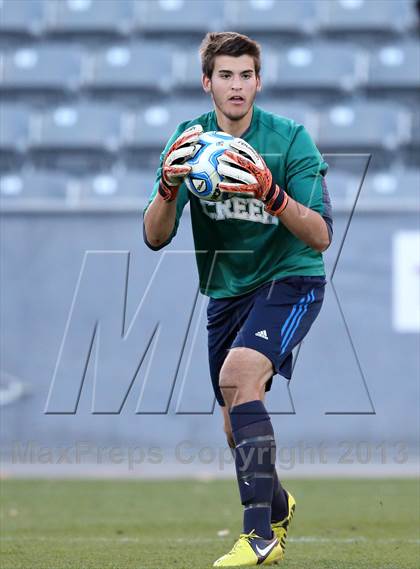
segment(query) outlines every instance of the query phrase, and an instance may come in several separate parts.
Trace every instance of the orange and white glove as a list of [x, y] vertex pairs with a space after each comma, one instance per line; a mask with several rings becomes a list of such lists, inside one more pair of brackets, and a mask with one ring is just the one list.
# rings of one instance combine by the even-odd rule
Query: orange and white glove
[[185, 130], [173, 143], [165, 156], [162, 167], [162, 175], [159, 187], [159, 193], [165, 201], [169, 202], [175, 200], [177, 196], [179, 188], [183, 180], [191, 171], [191, 167], [184, 162], [193, 156], [198, 148], [198, 140], [203, 130], [202, 126], [198, 124]]
[[239, 138], [235, 138], [230, 144], [230, 150], [226, 150], [219, 158], [218, 173], [225, 178], [219, 185], [220, 191], [247, 195], [251, 195], [260, 200], [265, 204], [265, 210], [270, 214], [276, 216], [280, 216], [286, 208], [289, 198], [286, 192], [276, 184], [269, 169], [260, 155], [246, 142]]

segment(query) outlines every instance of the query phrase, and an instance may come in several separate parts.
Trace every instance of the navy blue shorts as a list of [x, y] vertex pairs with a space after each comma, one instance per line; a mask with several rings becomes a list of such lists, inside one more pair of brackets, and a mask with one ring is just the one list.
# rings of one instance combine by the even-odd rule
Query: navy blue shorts
[[[263, 354], [272, 362], [274, 372], [290, 380], [292, 373], [292, 350], [303, 340], [320, 311], [324, 297], [325, 277], [315, 277], [293, 276], [267, 283], [252, 292], [239, 296], [220, 299], [210, 299], [207, 310], [207, 322], [210, 372], [214, 391], [219, 405], [224, 406], [224, 401], [219, 385], [219, 376], [221, 368], [229, 350], [236, 347], [245, 347], [253, 349]], [[271, 388], [272, 378], [266, 383], [266, 392]]]

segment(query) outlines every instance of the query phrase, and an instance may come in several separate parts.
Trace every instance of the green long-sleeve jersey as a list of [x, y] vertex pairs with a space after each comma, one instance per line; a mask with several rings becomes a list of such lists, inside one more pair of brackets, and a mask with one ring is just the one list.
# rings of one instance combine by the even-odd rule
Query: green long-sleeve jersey
[[[281, 219], [266, 213], [262, 201], [249, 197], [234, 196], [221, 202], [206, 202], [196, 197], [182, 184], [178, 194], [175, 227], [165, 246], [175, 236], [184, 207], [190, 201], [191, 219], [201, 292], [213, 298], [222, 298], [240, 295], [250, 291], [267, 282], [293, 275], [312, 276], [323, 276], [325, 272], [322, 254], [314, 250], [292, 234], [282, 223]], [[249, 128], [242, 136], [264, 159], [271, 171], [274, 179], [293, 199], [321, 214], [327, 222], [330, 232], [332, 227], [331, 206], [324, 178], [328, 167], [305, 128], [292, 120], [272, 114], [254, 105], [252, 120]], [[217, 124], [216, 113], [212, 111], [192, 120], [181, 123], [169, 140], [161, 155], [154, 188], [148, 206], [156, 195], [161, 175], [163, 159], [174, 140], [187, 128], [195, 124], [201, 124], [204, 131], [220, 130]]]

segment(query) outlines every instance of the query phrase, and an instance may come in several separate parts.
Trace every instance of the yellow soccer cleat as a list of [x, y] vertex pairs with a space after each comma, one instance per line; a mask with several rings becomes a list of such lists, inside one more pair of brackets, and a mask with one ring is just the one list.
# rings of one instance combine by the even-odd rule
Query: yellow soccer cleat
[[267, 540], [260, 537], [253, 531], [249, 534], [243, 534], [242, 533], [230, 552], [217, 559], [212, 567], [238, 567], [247, 566], [268, 565], [276, 562], [282, 559], [283, 555], [282, 549], [275, 534], [271, 539]]
[[294, 514], [296, 507], [296, 502], [293, 496], [287, 491], [288, 497], [288, 515], [284, 520], [270, 524], [274, 534], [277, 538], [281, 547], [283, 556], [285, 551], [286, 541], [288, 530]]

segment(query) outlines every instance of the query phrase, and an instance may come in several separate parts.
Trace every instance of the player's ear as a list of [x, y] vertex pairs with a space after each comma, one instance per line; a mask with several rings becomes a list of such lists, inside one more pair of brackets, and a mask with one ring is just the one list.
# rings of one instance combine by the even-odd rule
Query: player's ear
[[202, 85], [205, 92], [207, 93], [211, 91], [211, 80], [207, 75], [203, 74], [202, 74]]
[[256, 85], [257, 85], [256, 89], [258, 92], [261, 91], [262, 87], [261, 77], [258, 75], [256, 79]]

